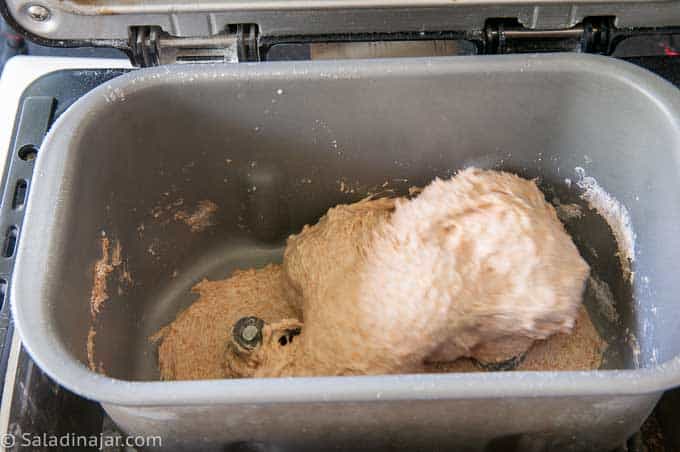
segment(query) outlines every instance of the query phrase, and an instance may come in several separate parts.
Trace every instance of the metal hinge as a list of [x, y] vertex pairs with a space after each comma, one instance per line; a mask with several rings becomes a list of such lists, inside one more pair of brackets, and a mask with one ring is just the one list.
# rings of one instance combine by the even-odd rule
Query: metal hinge
[[549, 29], [543, 30], [526, 28], [516, 20], [488, 20], [483, 35], [485, 53], [490, 54], [572, 51], [594, 53], [607, 53], [608, 49], [610, 31], [613, 27], [611, 23], [611, 18], [593, 18], [568, 29]]
[[218, 62], [233, 63], [245, 61], [259, 61], [258, 42], [258, 26], [253, 24], [239, 24], [230, 27], [225, 32], [214, 35], [202, 37], [179, 37], [173, 36], [156, 26], [139, 26], [130, 28], [129, 47], [130, 57], [133, 64], [144, 67], [180, 63]]

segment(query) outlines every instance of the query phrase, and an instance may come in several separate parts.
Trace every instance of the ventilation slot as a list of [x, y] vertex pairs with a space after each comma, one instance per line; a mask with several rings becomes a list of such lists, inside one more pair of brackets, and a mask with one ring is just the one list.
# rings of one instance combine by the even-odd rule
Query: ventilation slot
[[4, 278], [0, 278], [0, 311], [4, 305], [6, 297], [8, 284], [6, 280]]
[[28, 185], [28, 181], [22, 179], [17, 182], [14, 192], [12, 203], [12, 208], [16, 210], [22, 208], [25, 204]]
[[14, 254], [16, 247], [18, 235], [18, 228], [15, 226], [10, 226], [6, 234], [4, 243], [3, 248], [3, 256], [7, 258], [12, 257]]

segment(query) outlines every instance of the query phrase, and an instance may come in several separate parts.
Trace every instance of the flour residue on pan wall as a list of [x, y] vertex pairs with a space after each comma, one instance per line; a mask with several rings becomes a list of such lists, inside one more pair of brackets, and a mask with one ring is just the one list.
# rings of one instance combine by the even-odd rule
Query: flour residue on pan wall
[[104, 232], [100, 240], [101, 252], [101, 258], [95, 262], [93, 273], [93, 284], [90, 299], [90, 307], [91, 315], [94, 319], [100, 311], [102, 306], [109, 298], [107, 286], [107, 279], [109, 274], [122, 264], [121, 252], [122, 252], [120, 243], [115, 239], [112, 251], [111, 248], [111, 242]]
[[[202, 232], [208, 228], [216, 225], [215, 214], [218, 210], [218, 205], [214, 202], [210, 200], [204, 200], [198, 201], [194, 207], [187, 206], [184, 198], [174, 196], [177, 189], [174, 185], [170, 190], [161, 194], [162, 200], [149, 211], [153, 222], [163, 226], [169, 225], [172, 221], [182, 223], [188, 226], [191, 232]], [[194, 167], [195, 162], [191, 162], [183, 167], [183, 169]], [[141, 232], [138, 226], [138, 231], [140, 235], [144, 232], [145, 226], [141, 225]], [[229, 163], [232, 161], [227, 159]]]
[[118, 272], [118, 276], [117, 280], [119, 284], [117, 290], [118, 295], [123, 295], [126, 288], [133, 284], [132, 276], [127, 267], [127, 263], [122, 256], [122, 248], [120, 242], [116, 240], [111, 241], [103, 230], [100, 240], [101, 252], [101, 257], [95, 262], [93, 270], [93, 282], [90, 297], [90, 326], [86, 342], [86, 346], [88, 366], [91, 370], [101, 373], [105, 373], [102, 362], [96, 363], [95, 354], [96, 321], [105, 303], [110, 297], [108, 289], [108, 279], [110, 274], [116, 271]]
[[183, 222], [188, 226], [192, 232], [200, 232], [211, 226], [215, 225], [214, 216], [218, 209], [217, 204], [209, 200], [202, 200], [204, 201], [199, 201], [197, 207], [192, 212], [182, 211], [177, 212], [174, 216], [174, 220]]
[[624, 275], [632, 285], [634, 276], [631, 266], [635, 258], [635, 235], [629, 213], [626, 207], [612, 196], [599, 185], [595, 178], [586, 175], [585, 169], [581, 167], [576, 167], [575, 171], [577, 178], [575, 184], [581, 190], [580, 197], [587, 202], [590, 208], [594, 210], [603, 217], [610, 227], [617, 244], [619, 259]]

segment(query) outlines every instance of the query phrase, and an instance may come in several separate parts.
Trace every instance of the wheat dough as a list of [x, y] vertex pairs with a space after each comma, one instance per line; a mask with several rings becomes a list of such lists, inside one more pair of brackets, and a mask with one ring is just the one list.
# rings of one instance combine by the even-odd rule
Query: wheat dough
[[[158, 334], [163, 338], [159, 351], [160, 369], [173, 368], [177, 379], [179, 346], [169, 347], [165, 342], [213, 347], [211, 358], [222, 352], [223, 370], [234, 376], [338, 375], [420, 372], [435, 364], [470, 357], [485, 363], [495, 363], [525, 353], [535, 341], [571, 332], [579, 311], [583, 289], [589, 270], [555, 213], [534, 182], [503, 172], [468, 169], [448, 180], [435, 180], [414, 199], [381, 199], [332, 208], [315, 226], [308, 226], [299, 234], [290, 238], [284, 255], [283, 272], [278, 272], [279, 298], [289, 310], [265, 326], [263, 344], [248, 355], [231, 356], [224, 346], [179, 337], [177, 324]], [[302, 331], [295, 341], [282, 346], [279, 338], [295, 327]], [[232, 322], [220, 327], [228, 330], [238, 317]], [[249, 291], [255, 298], [260, 291]]]
[[[265, 292], [273, 295], [273, 299], [280, 300], [287, 298], [288, 292], [280, 278], [270, 278], [266, 275], [280, 272], [275, 265], [255, 272], [236, 272], [233, 277], [238, 281], [219, 281], [206, 285], [205, 281], [196, 285], [195, 290], [201, 297], [190, 307], [178, 316], [177, 320], [159, 332], [153, 339], [162, 341], [159, 350], [159, 366], [163, 380], [181, 380], [255, 377], [256, 367], [246, 367], [241, 360], [236, 358], [226, 345], [229, 334], [224, 327], [225, 320], [221, 316], [228, 307], [222, 300], [228, 300], [235, 294], [234, 287], [244, 284], [257, 286], [257, 282], [266, 284]], [[546, 340], [536, 342], [530, 349], [516, 370], [558, 370], [562, 371], [591, 370], [600, 368], [606, 345], [593, 325], [585, 307], [581, 307], [572, 334], [557, 334]], [[472, 359], [462, 358], [452, 362], [426, 363], [420, 371], [430, 373], [477, 372], [484, 370]], [[248, 315], [270, 311], [270, 307], [264, 297], [257, 297], [246, 309]], [[291, 325], [300, 324], [295, 320], [291, 320]], [[277, 361], [285, 364], [286, 359]]]
[[376, 228], [389, 220], [398, 200], [391, 198], [382, 198], [374, 200], [367, 199], [351, 204], [334, 206], [313, 226], [305, 225], [300, 233], [289, 237], [284, 253], [283, 266], [284, 272], [297, 296], [293, 297], [299, 305], [297, 309], [300, 318], [306, 318], [314, 312], [310, 310], [309, 302], [316, 303], [321, 294], [329, 285], [334, 283], [331, 279], [337, 275], [349, 272], [361, 263], [365, 252], [371, 246]]
[[159, 343], [158, 354], [160, 377], [165, 380], [215, 379], [238, 375], [228, 369], [228, 365], [236, 360], [229, 346], [231, 339], [233, 325], [242, 317], [255, 316], [272, 323], [295, 318], [295, 311], [289, 303], [281, 266], [272, 264], [261, 269], [237, 270], [230, 278], [219, 281], [204, 280], [194, 286], [192, 290], [200, 296], [189, 308], [181, 312], [174, 321], [152, 336], [151, 340]]
[[[468, 169], [448, 180], [434, 180], [416, 199], [380, 203], [373, 209], [347, 207], [331, 210], [326, 218], [289, 240], [284, 257], [285, 272], [302, 297], [304, 327], [299, 339], [282, 358], [295, 360], [287, 366], [273, 366], [284, 375], [319, 375], [374, 374], [418, 371], [424, 362], [449, 362], [461, 357], [472, 357], [484, 362], [499, 362], [525, 352], [534, 341], [572, 331], [589, 268], [535, 183], [508, 173]], [[277, 355], [264, 344], [262, 353]], [[257, 370], [262, 375], [269, 375], [265, 365]], [[366, 222], [367, 209], [374, 220]], [[356, 218], [345, 214], [356, 211]]]
[[[591, 320], [586, 308], [582, 306], [579, 311], [572, 333], [558, 333], [545, 340], [539, 340], [534, 343], [515, 369], [519, 371], [582, 371], [599, 369], [603, 362], [603, 354], [606, 349], [606, 343], [601, 337]], [[480, 364], [471, 359], [462, 358], [453, 362], [435, 363], [427, 363], [424, 369], [425, 372], [447, 373], [456, 372], [473, 372], [480, 371]]]

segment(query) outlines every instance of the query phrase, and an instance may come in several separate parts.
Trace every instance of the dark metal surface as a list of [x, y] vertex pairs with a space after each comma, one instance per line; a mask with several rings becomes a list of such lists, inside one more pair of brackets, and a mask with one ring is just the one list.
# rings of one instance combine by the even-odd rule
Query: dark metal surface
[[4, 21], [0, 15], [0, 74], [1, 74], [5, 63], [8, 59], [16, 55], [26, 54], [28, 50], [26, 42], [22, 36], [11, 29]]
[[[3, 179], [5, 183], [2, 201], [2, 215], [0, 219], [0, 236], [2, 245], [0, 261], [0, 352], [7, 356], [11, 337], [9, 298], [11, 287], [10, 282], [16, 255], [16, 250], [20, 237], [34, 163], [39, 147], [51, 121], [55, 102], [54, 98], [46, 96], [32, 96], [24, 99], [19, 113], [15, 136], [9, 153], [11, 157], [7, 163]], [[4, 381], [7, 361], [0, 362], [0, 381]]]
[[[65, 435], [100, 436], [104, 415], [99, 404], [80, 397], [57, 384], [36, 366], [27, 353], [22, 349], [19, 356], [10, 417], [7, 433], [15, 435], [17, 443], [8, 450], [26, 450], [32, 448], [23, 446], [21, 442], [45, 435], [53, 435], [57, 437]], [[56, 447], [49, 450], [93, 450], [86, 447]], [[45, 446], [34, 450], [48, 450]]]
[[126, 55], [121, 51], [112, 48], [82, 47], [55, 47], [43, 46], [35, 42], [24, 39], [23, 35], [13, 29], [5, 22], [4, 18], [0, 14], [0, 75], [8, 58], [18, 55], [51, 56], [74, 57], [105, 58], [126, 58]]
[[673, 83], [676, 87], [680, 87], [680, 55], [673, 55], [671, 56], [652, 56], [634, 57], [626, 58], [626, 60], [641, 67], [645, 68]]

